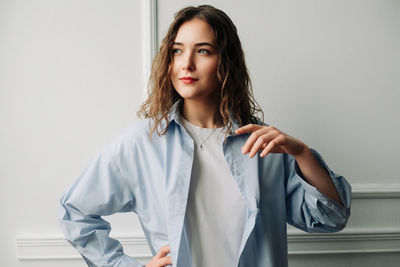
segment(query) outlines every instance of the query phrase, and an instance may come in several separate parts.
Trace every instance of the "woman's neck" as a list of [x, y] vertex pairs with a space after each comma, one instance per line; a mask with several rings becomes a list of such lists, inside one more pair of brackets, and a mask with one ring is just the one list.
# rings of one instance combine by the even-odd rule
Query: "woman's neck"
[[187, 99], [183, 99], [183, 104], [181, 108], [181, 113], [185, 119], [195, 125], [205, 128], [215, 128], [223, 126], [218, 117], [218, 108], [216, 103], [212, 101], [200, 101]]

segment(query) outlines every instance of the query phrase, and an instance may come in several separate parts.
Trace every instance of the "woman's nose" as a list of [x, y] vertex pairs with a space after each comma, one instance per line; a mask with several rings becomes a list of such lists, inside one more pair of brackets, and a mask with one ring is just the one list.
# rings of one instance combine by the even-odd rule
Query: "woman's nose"
[[191, 54], [187, 54], [182, 63], [182, 68], [183, 70], [194, 71], [195, 69], [195, 65], [193, 60], [193, 56]]

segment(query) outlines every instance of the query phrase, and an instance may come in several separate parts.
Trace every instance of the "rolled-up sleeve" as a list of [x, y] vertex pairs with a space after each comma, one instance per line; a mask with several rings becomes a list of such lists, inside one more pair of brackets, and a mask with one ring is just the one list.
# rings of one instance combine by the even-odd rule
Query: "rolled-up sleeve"
[[119, 168], [114, 162], [108, 149], [107, 148], [93, 160], [76, 181], [63, 196], [60, 201], [61, 206], [59, 218], [60, 224], [66, 238], [78, 251], [89, 266], [116, 266], [121, 267], [144, 266], [136, 260], [124, 254], [123, 248], [119, 241], [109, 237], [111, 228], [109, 223], [100, 217], [119, 212], [127, 212], [135, 210], [135, 199], [132, 188], [127, 183], [126, 179], [122, 174]]
[[307, 232], [336, 232], [342, 230], [346, 225], [350, 215], [351, 197], [351, 187], [344, 177], [331, 171], [325, 162], [317, 151], [310, 149], [313, 154], [319, 162], [326, 170], [331, 178], [341, 200], [343, 205], [342, 206], [323, 194], [316, 188], [308, 183], [302, 178], [302, 174], [294, 158], [290, 155], [286, 155], [285, 160], [286, 211], [288, 223]]

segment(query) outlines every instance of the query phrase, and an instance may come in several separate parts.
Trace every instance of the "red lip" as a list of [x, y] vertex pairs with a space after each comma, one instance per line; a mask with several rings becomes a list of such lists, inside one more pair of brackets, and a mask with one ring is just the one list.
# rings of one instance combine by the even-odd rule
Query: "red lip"
[[190, 84], [198, 80], [198, 79], [191, 77], [187, 76], [189, 77], [184, 77], [180, 78], [181, 81], [186, 84]]
[[185, 77], [179, 78], [182, 80], [192, 80], [197, 81], [198, 79], [191, 77], [187, 76], [189, 77]]

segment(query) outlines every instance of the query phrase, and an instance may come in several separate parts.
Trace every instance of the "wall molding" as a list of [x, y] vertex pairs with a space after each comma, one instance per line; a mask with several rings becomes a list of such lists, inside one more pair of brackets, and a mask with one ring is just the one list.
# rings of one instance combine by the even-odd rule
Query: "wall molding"
[[400, 184], [352, 184], [352, 197], [355, 199], [377, 199], [396, 198], [400, 198]]
[[338, 233], [308, 234], [295, 229], [295, 230], [288, 231], [288, 239], [289, 255], [309, 255], [332, 254], [352, 254], [375, 253], [389, 253], [400, 252], [400, 228], [398, 229], [392, 229], [380, 230], [376, 229], [348, 230], [344, 230]]
[[[293, 255], [348, 254], [377, 253], [396, 253], [400, 252], [400, 226], [396, 225], [395, 228], [387, 229], [345, 229], [339, 233], [329, 234], [308, 234], [296, 229], [288, 229], [288, 240], [289, 256]], [[22, 260], [78, 260], [82, 258], [62, 236], [36, 236], [31, 235], [29, 236], [20, 236], [16, 238], [16, 245], [17, 259]], [[389, 185], [381, 184], [352, 184], [353, 192], [352, 194], [354, 199], [380, 199], [384, 200], [390, 198], [400, 199], [400, 184], [393, 184]], [[125, 253], [143, 262], [147, 261], [152, 257], [144, 235], [140, 233], [136, 235], [122, 236], [112, 236], [120, 241], [124, 247]]]
[[[63, 236], [59, 235], [58, 236], [36, 237], [19, 237], [16, 239], [17, 251], [17, 259], [22, 260], [66, 260], [81, 259], [81, 257], [75, 249], [67, 242]], [[114, 238], [119, 240], [123, 246], [125, 253], [139, 259], [149, 258], [151, 254], [144, 235], [138, 235], [120, 236], [111, 236]]]
[[[295, 230], [289, 231], [288, 238], [289, 255], [298, 255], [343, 254], [378, 253], [389, 253], [400, 252], [400, 228], [382, 231], [375, 229], [365, 229], [361, 231], [351, 230], [341, 232], [333, 234], [309, 234]], [[56, 237], [20, 237], [16, 239], [17, 251], [17, 258], [24, 261], [35, 260], [66, 260], [81, 259], [80, 255], [71, 246], [61, 235]], [[121, 242], [127, 254], [139, 260], [149, 260], [151, 256], [145, 237], [142, 235], [134, 235], [130, 236], [113, 236]]]
[[143, 94], [143, 98], [145, 98], [147, 94], [147, 82], [150, 74], [152, 62], [153, 58], [157, 51], [158, 43], [157, 15], [157, 0], [142, 0], [142, 47], [143, 54], [142, 55], [143, 69], [144, 87]]

